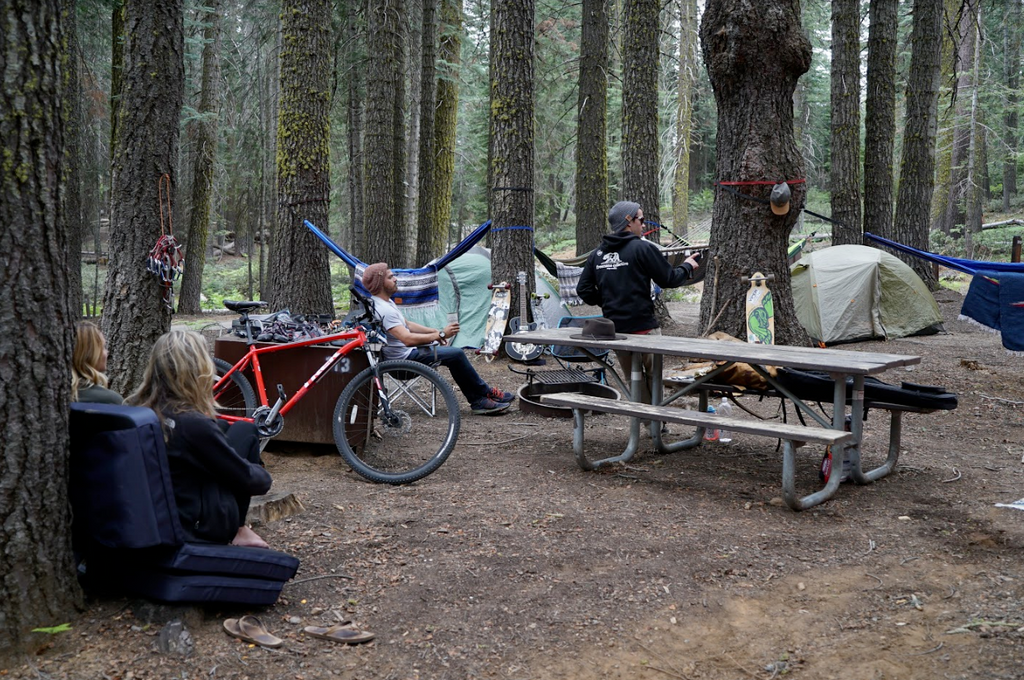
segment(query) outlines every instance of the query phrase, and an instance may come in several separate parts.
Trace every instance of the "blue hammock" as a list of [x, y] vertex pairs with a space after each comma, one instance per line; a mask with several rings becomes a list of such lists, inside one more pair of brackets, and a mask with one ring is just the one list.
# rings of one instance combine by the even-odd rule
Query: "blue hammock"
[[[487, 234], [491, 226], [491, 221], [487, 220], [445, 255], [422, 267], [413, 269], [391, 268], [398, 280], [398, 291], [392, 299], [398, 305], [409, 307], [428, 307], [437, 305], [439, 300], [438, 283], [438, 271], [454, 260], [467, 252]], [[370, 295], [362, 284], [361, 278], [368, 264], [346, 251], [322, 231], [308, 220], [304, 220], [304, 224], [315, 235], [335, 254], [354, 270], [354, 286], [364, 295]]]
[[979, 261], [940, 255], [916, 249], [875, 235], [869, 232], [864, 233], [865, 238], [892, 249], [934, 262], [946, 267], [974, 275], [979, 271], [1024, 273], [1024, 263], [1008, 262], [997, 262]]

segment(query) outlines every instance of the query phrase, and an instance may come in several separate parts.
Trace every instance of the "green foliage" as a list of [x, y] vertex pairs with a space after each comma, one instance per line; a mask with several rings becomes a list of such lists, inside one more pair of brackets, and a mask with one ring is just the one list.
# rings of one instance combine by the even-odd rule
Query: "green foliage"
[[714, 192], [709, 188], [704, 188], [697, 192], [690, 192], [689, 201], [689, 210], [692, 215], [708, 214], [712, 212], [714, 201]]
[[64, 623], [59, 625], [51, 627], [46, 627], [34, 628], [31, 632], [50, 634], [57, 634], [67, 632], [71, 630], [71, 623]]

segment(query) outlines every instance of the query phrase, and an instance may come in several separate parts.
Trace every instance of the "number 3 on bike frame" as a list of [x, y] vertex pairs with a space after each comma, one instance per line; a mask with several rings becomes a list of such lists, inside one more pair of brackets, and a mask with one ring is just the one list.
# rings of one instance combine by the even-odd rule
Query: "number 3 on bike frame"
[[[225, 306], [240, 313], [247, 336], [248, 351], [234, 366], [221, 359], [214, 359], [217, 373], [213, 389], [219, 418], [229, 422], [253, 422], [264, 440], [282, 432], [285, 416], [329, 371], [353, 351], [364, 350], [370, 365], [353, 378], [343, 390], [336, 404], [332, 426], [335, 442], [342, 456], [355, 472], [375, 482], [401, 484], [421, 479], [441, 466], [454, 448], [460, 429], [459, 406], [453, 390], [439, 374], [427, 365], [407, 360], [380, 361], [378, 357], [385, 340], [384, 332], [374, 320], [371, 304], [353, 290], [353, 297], [363, 304], [364, 312], [356, 328], [321, 337], [277, 345], [255, 347], [248, 313], [266, 303], [225, 301]], [[339, 347], [289, 399], [278, 385], [278, 398], [272, 406], [268, 400], [260, 363], [269, 354], [317, 344], [340, 344]], [[242, 372], [248, 369], [255, 379], [256, 391]]]

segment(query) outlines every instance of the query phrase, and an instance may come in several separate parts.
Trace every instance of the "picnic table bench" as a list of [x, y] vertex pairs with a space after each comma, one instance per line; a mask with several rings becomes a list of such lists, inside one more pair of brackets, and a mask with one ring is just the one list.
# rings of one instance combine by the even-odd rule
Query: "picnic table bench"
[[[890, 443], [887, 461], [873, 470], [862, 470], [860, 454], [863, 432], [864, 378], [893, 368], [918, 364], [922, 358], [916, 356], [790, 346], [766, 345], [658, 335], [626, 335], [614, 340], [573, 339], [571, 329], [547, 329], [515, 334], [516, 342], [578, 346], [584, 351], [614, 349], [632, 352], [629, 402], [570, 393], [544, 396], [544, 402], [574, 409], [573, 448], [578, 464], [587, 470], [630, 460], [639, 448], [641, 421], [650, 421], [651, 441], [660, 453], [669, 453], [701, 445], [705, 430], [717, 428], [780, 439], [784, 442], [782, 483], [784, 501], [795, 510], [807, 509], [834, 496], [842, 477], [834, 473], [820, 490], [801, 496], [795, 491], [795, 450], [802, 442], [831, 445], [838, 461], [849, 460], [851, 479], [860, 484], [867, 484], [892, 472], [898, 459], [902, 407], [891, 409]], [[772, 388], [787, 398], [818, 426], [769, 422], [707, 413], [707, 386], [734, 363], [748, 363]], [[584, 448], [584, 411], [630, 416], [630, 436], [625, 450], [619, 455], [591, 460]], [[832, 421], [814, 410], [774, 378], [766, 366], [825, 371], [834, 380]], [[661, 369], [665, 355], [722, 363], [716, 368], [665, 396]], [[641, 354], [653, 354], [652, 404], [640, 403], [642, 381]], [[661, 421], [695, 426], [695, 434], [681, 441], [667, 443], [662, 440]], [[698, 395], [698, 410], [683, 410], [670, 404], [689, 393]], [[851, 415], [851, 432], [845, 432], [846, 413]], [[852, 377], [852, 390], [848, 398], [847, 377]]]

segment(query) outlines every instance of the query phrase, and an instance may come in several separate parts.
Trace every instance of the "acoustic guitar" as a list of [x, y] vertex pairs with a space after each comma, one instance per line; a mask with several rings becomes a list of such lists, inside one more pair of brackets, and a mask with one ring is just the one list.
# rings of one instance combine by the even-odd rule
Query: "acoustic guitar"
[[[526, 272], [520, 271], [517, 275], [517, 280], [520, 286], [520, 316], [509, 320], [510, 335], [539, 329], [537, 323], [527, 323], [527, 281]], [[544, 346], [530, 343], [517, 343], [513, 341], [506, 344], [506, 352], [512, 360], [522, 362], [529, 362], [539, 357], [543, 352]]]

